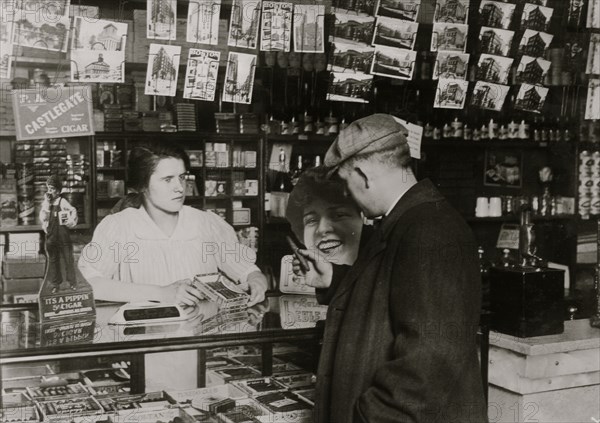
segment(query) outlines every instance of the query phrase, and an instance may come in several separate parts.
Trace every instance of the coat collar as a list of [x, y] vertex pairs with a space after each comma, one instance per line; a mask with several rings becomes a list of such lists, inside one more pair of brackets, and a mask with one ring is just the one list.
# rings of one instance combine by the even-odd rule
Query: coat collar
[[404, 194], [388, 216], [384, 218], [379, 228], [375, 230], [363, 250], [360, 251], [358, 259], [348, 272], [344, 279], [336, 291], [330, 303], [333, 307], [335, 301], [351, 288], [361, 274], [371, 262], [374, 257], [386, 249], [387, 243], [386, 241], [403, 215], [412, 208], [424, 203], [439, 201], [444, 198], [429, 179], [424, 179], [413, 186]]

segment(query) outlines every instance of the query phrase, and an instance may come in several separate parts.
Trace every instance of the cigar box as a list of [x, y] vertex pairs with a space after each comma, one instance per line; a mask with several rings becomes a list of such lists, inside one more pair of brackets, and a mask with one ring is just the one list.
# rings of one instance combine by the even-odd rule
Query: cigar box
[[207, 370], [206, 374], [207, 384], [209, 386], [219, 385], [229, 383], [233, 381], [256, 378], [260, 376], [260, 374], [257, 370], [244, 366], [236, 366], [234, 367], [228, 367], [212, 369]]
[[204, 294], [209, 300], [218, 304], [220, 308], [245, 308], [249, 300], [249, 295], [237, 288], [234, 282], [221, 273], [215, 273], [194, 276], [194, 284], [198, 290]]
[[149, 393], [139, 394], [111, 395], [97, 398], [103, 409], [107, 411], [117, 412], [120, 416], [122, 411], [133, 410], [162, 410], [171, 407], [175, 402], [168, 397], [164, 392], [151, 392]]
[[48, 386], [27, 387], [27, 392], [32, 399], [36, 401], [41, 401], [48, 400], [60, 397], [68, 397], [72, 398], [89, 396], [89, 393], [81, 383], [72, 384]]
[[14, 403], [8, 404], [4, 402], [4, 395], [3, 398], [3, 406], [0, 410], [0, 423], [15, 423], [26, 422], [30, 423], [37, 422], [41, 420], [39, 411], [34, 403], [29, 401], [20, 403]]
[[298, 373], [294, 374], [284, 375], [274, 377], [275, 381], [276, 381], [289, 389], [298, 389], [305, 388], [314, 387], [316, 380], [316, 376], [310, 373]]
[[91, 396], [85, 396], [87, 397], [67, 398], [60, 398], [42, 401], [38, 401], [39, 406], [44, 417], [44, 421], [53, 421], [66, 420], [68, 421], [75, 416], [87, 416], [99, 414], [102, 414], [103, 410], [99, 403]]
[[7, 253], [4, 258], [3, 269], [5, 279], [10, 279], [44, 278], [46, 259], [45, 255], [41, 254], [22, 256], [13, 255]]
[[259, 377], [251, 379], [235, 381], [231, 383], [245, 392], [252, 397], [274, 392], [285, 391], [287, 388], [282, 384], [278, 382], [272, 377]]
[[234, 407], [226, 412], [218, 413], [217, 416], [220, 422], [227, 423], [256, 423], [258, 418], [269, 418], [269, 413], [255, 401], [250, 399], [236, 401], [235, 407]]
[[306, 388], [308, 389], [304, 389], [292, 390], [291, 392], [297, 395], [298, 395], [298, 397], [302, 399], [311, 405], [314, 406], [315, 391], [315, 388]]
[[234, 401], [240, 399], [247, 398], [247, 394], [245, 392], [231, 384], [224, 384], [208, 387], [189, 390], [177, 391], [167, 391], [166, 393], [170, 399], [180, 405], [190, 405], [195, 408], [205, 411], [209, 411], [216, 412], [211, 409], [212, 405], [220, 402], [226, 400]]
[[282, 392], [275, 392], [255, 397], [256, 401], [263, 407], [285, 421], [287, 416], [291, 417], [296, 416], [294, 420], [299, 422], [304, 421], [311, 421], [312, 415], [312, 406], [291, 392], [284, 391]]

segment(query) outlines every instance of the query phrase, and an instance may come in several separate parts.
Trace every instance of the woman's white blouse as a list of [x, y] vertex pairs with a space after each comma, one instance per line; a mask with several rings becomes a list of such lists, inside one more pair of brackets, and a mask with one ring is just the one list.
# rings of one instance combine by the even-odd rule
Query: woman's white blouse
[[118, 213], [106, 216], [98, 225], [94, 232], [93, 239], [83, 250], [78, 265], [84, 277], [88, 280], [95, 277], [102, 277], [132, 283], [165, 286], [182, 279], [192, 278], [197, 274], [212, 273], [220, 270], [233, 280], [240, 282], [240, 288], [247, 290], [246, 277], [251, 273], [260, 269], [255, 265], [256, 257], [255, 251], [239, 243], [233, 228], [216, 214], [198, 210], [185, 205], [180, 211], [177, 224], [172, 236], [167, 237], [151, 218], [143, 206], [138, 209], [128, 208]]

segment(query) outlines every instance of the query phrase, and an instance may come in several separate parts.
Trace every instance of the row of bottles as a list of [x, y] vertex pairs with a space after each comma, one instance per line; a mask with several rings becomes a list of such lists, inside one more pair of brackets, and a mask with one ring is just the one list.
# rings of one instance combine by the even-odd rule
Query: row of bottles
[[297, 155], [294, 161], [289, 163], [295, 163], [288, 167], [287, 155], [284, 149], [280, 148], [278, 159], [278, 171], [277, 171], [272, 184], [270, 184], [270, 191], [283, 192], [290, 192], [296, 184], [300, 176], [306, 168], [320, 166], [321, 164], [321, 155], [316, 155], [311, 158], [301, 155]]
[[491, 118], [485, 121], [468, 117], [466, 113], [450, 115], [444, 112], [433, 114], [432, 120], [424, 123], [423, 139], [428, 140], [437, 140], [450, 139], [472, 141], [489, 140], [514, 140], [533, 141], [542, 143], [549, 142], [571, 142], [573, 138], [573, 130], [569, 119], [559, 117], [552, 120], [547, 120], [543, 117], [536, 117], [532, 120], [518, 117], [506, 118]]

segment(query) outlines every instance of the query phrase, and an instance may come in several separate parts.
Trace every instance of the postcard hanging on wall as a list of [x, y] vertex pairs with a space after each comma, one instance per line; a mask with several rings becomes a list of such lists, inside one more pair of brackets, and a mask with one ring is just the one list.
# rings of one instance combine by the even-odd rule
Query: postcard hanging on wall
[[188, 15], [186, 33], [186, 42], [214, 45], [218, 45], [219, 20], [221, 5], [221, 0], [190, 0], [188, 10]]
[[350, 13], [335, 13], [335, 24], [333, 28], [333, 35], [329, 37], [331, 42], [342, 39], [350, 43], [370, 44], [373, 38], [373, 32], [375, 18], [371, 16], [362, 16]]
[[361, 73], [333, 72], [330, 75], [330, 81], [328, 86], [326, 99], [332, 101], [351, 102], [368, 103], [370, 98], [373, 79], [372, 75]]
[[81, 49], [71, 51], [71, 82], [92, 82], [115, 83], [124, 83], [124, 69], [125, 65], [124, 56], [124, 51], [87, 50]]
[[49, 16], [43, 15], [43, 11], [36, 13], [21, 9], [15, 10], [13, 29], [13, 43], [21, 46], [57, 52], [66, 52], [68, 43], [68, 38], [70, 26], [70, 19], [68, 16], [56, 15]]
[[514, 35], [513, 31], [488, 27], [482, 27], [479, 35], [480, 51], [483, 53], [505, 56], [509, 54]]
[[437, 0], [437, 3], [435, 7], [434, 22], [438, 22], [457, 23], [466, 24], [469, 13], [469, 0]]
[[99, 6], [77, 5], [69, 5], [69, 17], [75, 17], [79, 16], [89, 21], [92, 21], [100, 18]]
[[591, 78], [588, 82], [588, 89], [586, 103], [585, 119], [588, 120], [600, 119], [600, 79], [596, 78]]
[[96, 50], [119, 51], [124, 51], [127, 39], [127, 35], [128, 23], [116, 22], [106, 20], [97, 20], [91, 21], [83, 17], [75, 17], [74, 22], [71, 50]]
[[586, 28], [600, 29], [600, 0], [589, 0], [588, 8], [586, 24]]
[[382, 16], [402, 19], [414, 22], [416, 21], [421, 1], [419, 0], [405, 0], [401, 1], [395, 0], [379, 0], [377, 7], [376, 16]]
[[505, 85], [501, 85], [493, 83], [481, 81], [477, 81], [471, 99], [470, 105], [478, 108], [500, 111], [502, 108], [510, 87]]
[[535, 85], [542, 85], [543, 81], [549, 70], [551, 62], [540, 58], [536, 58], [531, 56], [523, 55], [517, 68], [517, 82], [522, 83], [527, 83]]
[[431, 44], [431, 51], [446, 51], [465, 52], [467, 41], [468, 25], [460, 24], [438, 23], [434, 23]]
[[183, 97], [187, 99], [209, 101], [214, 101], [216, 88], [220, 57], [220, 52], [190, 48], [189, 52]]
[[54, 0], [50, 1], [36, 0], [9, 0], [2, 3], [12, 3], [16, 9], [20, 9], [25, 11], [29, 14], [32, 13], [36, 14], [40, 17], [46, 17], [46, 19], [52, 16], [69, 16], [69, 12], [70, 0]]
[[12, 32], [13, 24], [11, 17], [5, 16], [3, 12], [0, 18], [1, 19], [0, 26], [0, 79], [10, 79], [11, 75], [11, 68], [13, 52], [12, 36], [13, 36]]
[[524, 7], [521, 22], [521, 28], [525, 29], [529, 29], [537, 31], [548, 31], [550, 20], [553, 13], [553, 9], [535, 4], [527, 3]]
[[150, 44], [147, 69], [145, 92], [146, 95], [164, 96], [175, 96], [177, 85], [177, 81], [181, 51], [181, 46], [154, 44]]
[[257, 45], [261, 11], [260, 6], [260, 1], [254, 0], [234, 0], [232, 5], [230, 23], [228, 42], [228, 46], [251, 49], [255, 49]]
[[590, 39], [588, 51], [588, 57], [586, 67], [586, 74], [596, 75], [600, 74], [600, 34], [593, 33], [590, 35]]
[[481, 54], [478, 62], [476, 74], [476, 79], [499, 84], [506, 84], [508, 81], [508, 75], [514, 59], [505, 57], [486, 54]]
[[468, 81], [464, 81], [460, 80], [439, 78], [434, 103], [434, 108], [464, 109], [464, 106], [468, 88]]
[[324, 23], [325, 9], [324, 5], [308, 5], [294, 4], [293, 26], [294, 52], [317, 53], [324, 53]]
[[543, 32], [531, 30], [527, 29], [524, 33], [520, 42], [518, 51], [519, 53], [535, 57], [543, 57], [546, 53], [553, 39], [553, 35]]
[[369, 1], [341, 0], [332, 0], [332, 12], [336, 14], [341, 13], [347, 13], [356, 15], [361, 16], [374, 16], [374, 8], [377, 2]]
[[416, 61], [416, 51], [383, 46], [376, 46], [371, 68], [369, 73], [391, 78], [408, 80], [412, 79], [413, 74]]
[[446, 79], [453, 79], [466, 80], [466, 79], [470, 54], [466, 53], [438, 52], [433, 73], [433, 79], [445, 78]]
[[479, 20], [481, 25], [498, 28], [507, 29], [510, 27], [511, 22], [516, 6], [515, 4], [489, 0], [483, 0], [480, 5], [479, 12]]
[[233, 52], [229, 52], [223, 92], [222, 101], [226, 102], [251, 104], [257, 56], [252, 54], [248, 54]]
[[580, 23], [583, 9], [585, 3], [584, 0], [570, 0], [569, 4], [568, 19], [568, 25], [574, 27], [578, 27]]
[[370, 69], [374, 52], [374, 48], [369, 46], [363, 46], [354, 44], [350, 44], [340, 41], [333, 44], [332, 49], [334, 50], [329, 70], [333, 72], [337, 72], [358, 73], [356, 72], [368, 73]]
[[176, 40], [176, 0], [147, 0], [147, 32], [146, 36], [148, 39], [171, 40]]
[[261, 42], [260, 51], [280, 51], [289, 52], [290, 50], [293, 7], [293, 3], [284, 3], [268, 1], [264, 1], [262, 5]]
[[531, 112], [540, 113], [545, 102], [549, 89], [544, 87], [531, 85], [524, 82], [521, 86], [516, 99], [514, 108], [518, 110], [522, 110]]
[[375, 28], [372, 43], [374, 45], [378, 45], [408, 49], [413, 49], [415, 44], [419, 24], [392, 18], [382, 17], [378, 17]]

